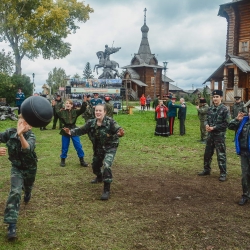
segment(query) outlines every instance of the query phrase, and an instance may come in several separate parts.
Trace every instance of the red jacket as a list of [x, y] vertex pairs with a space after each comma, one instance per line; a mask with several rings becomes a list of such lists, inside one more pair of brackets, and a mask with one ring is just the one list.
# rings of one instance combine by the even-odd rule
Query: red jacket
[[142, 105], [146, 105], [146, 97], [144, 96], [143, 95], [140, 99], [140, 104]]
[[168, 108], [164, 105], [162, 106], [158, 105], [155, 110], [157, 113], [157, 118], [162, 118], [161, 115], [161, 111], [163, 111], [164, 118], [168, 117], [167, 116]]

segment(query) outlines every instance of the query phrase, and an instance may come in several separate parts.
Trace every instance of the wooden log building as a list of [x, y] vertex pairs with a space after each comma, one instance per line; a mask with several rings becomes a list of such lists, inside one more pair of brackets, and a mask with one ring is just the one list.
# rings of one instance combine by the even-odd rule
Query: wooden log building
[[211, 92], [215, 89], [216, 82], [219, 85], [216, 88], [223, 90], [224, 94], [223, 99], [224, 103], [231, 107], [234, 101], [234, 96], [241, 96], [244, 101], [248, 101], [250, 98], [250, 45], [249, 47], [250, 39], [250, 0], [234, 0], [230, 2], [220, 5], [218, 15], [227, 19], [226, 53], [225, 61], [211, 76], [207, 78], [204, 84], [209, 81], [211, 85]]
[[130, 64], [121, 68], [126, 69], [124, 76], [123, 83], [124, 88], [126, 89], [130, 99], [134, 99], [135, 100], [141, 97], [142, 94], [149, 95], [154, 98], [155, 94], [159, 94], [161, 97], [169, 92], [169, 82], [175, 82], [169, 78], [165, 75], [166, 71], [162, 66], [158, 65], [158, 61], [154, 54], [152, 54], [150, 48], [148, 38], [148, 33], [149, 29], [146, 23], [146, 10], [145, 8], [144, 20], [144, 24], [141, 28], [142, 38], [138, 52], [133, 57]]

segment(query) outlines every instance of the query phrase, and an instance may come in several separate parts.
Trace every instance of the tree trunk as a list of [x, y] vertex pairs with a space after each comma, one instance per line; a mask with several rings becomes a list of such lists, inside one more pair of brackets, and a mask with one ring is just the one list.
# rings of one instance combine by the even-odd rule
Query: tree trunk
[[15, 74], [20, 75], [22, 75], [21, 60], [21, 59], [20, 55], [15, 55]]

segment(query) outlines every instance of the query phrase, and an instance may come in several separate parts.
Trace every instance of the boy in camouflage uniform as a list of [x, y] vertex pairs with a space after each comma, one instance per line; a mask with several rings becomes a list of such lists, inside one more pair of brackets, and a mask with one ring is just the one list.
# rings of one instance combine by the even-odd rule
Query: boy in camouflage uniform
[[63, 102], [60, 95], [58, 93], [55, 100], [55, 106], [53, 106], [53, 116], [54, 114], [53, 120], [53, 124], [52, 129], [56, 129], [56, 125], [59, 118], [59, 129], [62, 129], [63, 127], [62, 121], [61, 121], [56, 112], [55, 108], [57, 107], [58, 109], [62, 109], [63, 107]]
[[7, 236], [9, 240], [15, 239], [17, 237], [16, 232], [16, 225], [18, 217], [20, 205], [21, 197], [22, 190], [24, 190], [24, 202], [26, 203], [30, 201], [33, 184], [35, 180], [37, 169], [37, 158], [35, 152], [35, 143], [36, 139], [35, 136], [31, 130], [31, 126], [23, 119], [21, 115], [20, 115], [18, 120], [17, 129], [13, 128], [8, 129], [4, 132], [0, 134], [0, 142], [5, 143], [8, 149], [9, 159], [11, 162], [12, 167], [11, 170], [11, 189], [9, 195], [4, 213], [4, 222], [9, 224]]
[[249, 119], [250, 115], [250, 111], [248, 115], [249, 116], [245, 116], [245, 112], [239, 112], [236, 118], [231, 121], [230, 122], [228, 126], [229, 129], [237, 131], [236, 132], [235, 140], [236, 152], [239, 156], [240, 154], [241, 161], [242, 181], [242, 190], [243, 192], [242, 197], [238, 204], [242, 206], [246, 204], [250, 198], [250, 174], [249, 176], [250, 170], [250, 121]]
[[86, 103], [87, 105], [86, 104], [86, 109], [84, 113], [83, 112], [82, 116], [84, 119], [86, 124], [87, 120], [95, 118], [94, 117], [94, 111], [91, 101], [91, 96], [89, 95], [87, 95]]
[[234, 99], [235, 99], [235, 103], [233, 105], [231, 114], [231, 118], [234, 119], [237, 117], [239, 112], [245, 113], [246, 116], [247, 114], [247, 110], [245, 106], [244, 107], [244, 102], [242, 101], [240, 96], [235, 96]]
[[200, 128], [201, 136], [201, 140], [198, 141], [202, 143], [204, 143], [205, 145], [207, 137], [207, 133], [205, 125], [205, 122], [207, 118], [207, 115], [209, 107], [207, 103], [206, 104], [206, 99], [202, 98], [200, 98], [199, 101], [199, 105], [196, 106], [197, 112], [198, 110], [198, 115], [200, 122]]
[[[106, 110], [105, 105], [99, 104], [95, 107], [95, 119], [89, 119], [85, 125], [79, 128], [71, 129], [65, 128], [65, 132], [72, 136], [80, 136], [88, 133], [89, 138], [92, 142], [94, 154], [93, 156], [92, 165], [93, 172], [96, 176], [96, 178], [90, 182], [94, 184], [104, 182], [104, 190], [100, 200], [108, 200], [110, 195], [110, 185], [112, 181], [112, 173], [111, 168], [119, 143], [119, 137], [122, 137], [124, 134], [124, 130], [111, 118], [106, 115]], [[103, 174], [101, 169], [103, 165]]]
[[207, 116], [207, 120], [205, 122], [206, 130], [208, 133], [205, 151], [204, 156], [204, 170], [197, 175], [201, 176], [210, 175], [211, 169], [211, 165], [212, 157], [214, 153], [214, 149], [216, 149], [217, 156], [217, 160], [220, 170], [220, 174], [219, 181], [225, 181], [227, 173], [226, 170], [226, 154], [225, 135], [227, 127], [229, 122], [230, 116], [228, 108], [222, 103], [223, 93], [221, 90], [215, 90], [212, 92], [213, 98], [213, 105], [209, 108]]
[[109, 103], [110, 99], [110, 98], [111, 97], [107, 96], [103, 99], [105, 99], [106, 115], [107, 116], [108, 116], [112, 118], [113, 118], [113, 115], [114, 109], [113, 105]]

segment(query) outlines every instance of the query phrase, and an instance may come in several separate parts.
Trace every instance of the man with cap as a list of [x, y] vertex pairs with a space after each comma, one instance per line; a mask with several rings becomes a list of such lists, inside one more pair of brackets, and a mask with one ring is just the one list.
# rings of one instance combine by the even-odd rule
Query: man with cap
[[199, 101], [199, 105], [196, 106], [197, 112], [198, 110], [198, 115], [200, 122], [200, 127], [201, 139], [198, 141], [204, 144], [206, 143], [207, 135], [206, 127], [205, 126], [205, 122], [207, 118], [207, 115], [209, 107], [207, 103], [205, 98], [200, 98]]
[[230, 121], [228, 128], [231, 130], [235, 130], [236, 132], [235, 141], [236, 153], [240, 156], [241, 168], [241, 173], [242, 195], [241, 199], [238, 204], [242, 206], [246, 204], [250, 198], [250, 160], [249, 161], [250, 153], [250, 119], [249, 121], [250, 115], [250, 111], [246, 117], [244, 112], [239, 112], [236, 118]]
[[201, 94], [199, 91], [197, 94], [197, 99], [195, 100], [195, 104], [196, 106], [200, 106], [200, 102]]
[[213, 105], [208, 109], [207, 118], [205, 122], [206, 131], [208, 132], [207, 140], [205, 149], [204, 158], [204, 170], [197, 175], [201, 176], [210, 175], [211, 167], [212, 157], [214, 153], [214, 149], [216, 149], [218, 166], [220, 170], [220, 174], [219, 181], [226, 181], [227, 170], [226, 167], [226, 153], [225, 136], [227, 127], [229, 123], [230, 118], [230, 114], [228, 109], [223, 103], [222, 105], [223, 91], [221, 90], [215, 90], [212, 92], [213, 100]]
[[113, 105], [109, 102], [111, 99], [109, 96], [105, 96], [104, 101], [105, 99], [106, 114], [106, 116], [108, 116], [112, 118], [113, 118], [113, 115], [114, 109]]
[[[160, 95], [158, 94], [157, 94], [155, 99], [153, 101], [153, 108], [156, 109], [156, 107], [157, 107], [159, 103], [159, 99]], [[157, 113], [155, 110], [155, 120], [157, 120]]]
[[94, 112], [92, 111], [94, 111], [91, 101], [91, 96], [89, 95], [85, 96], [87, 97], [86, 102], [87, 104], [85, 112], [82, 115], [83, 119], [84, 117], [85, 123], [90, 119], [94, 119], [95, 117]]
[[92, 93], [94, 94], [94, 98], [90, 100], [91, 103], [93, 107], [94, 110], [96, 108], [94, 107], [98, 104], [102, 104], [102, 100], [99, 98], [99, 94], [97, 93]]
[[62, 109], [63, 107], [63, 103], [60, 95], [58, 94], [56, 95], [55, 104], [56, 102], [55, 106], [51, 106], [53, 107], [53, 124], [52, 129], [56, 129], [56, 125], [58, 120], [59, 119], [59, 129], [62, 129], [63, 127], [61, 119], [60, 121], [59, 117], [56, 112], [55, 110], [58, 106], [58, 109]]
[[231, 114], [231, 118], [234, 119], [237, 117], [239, 112], [241, 112], [245, 114], [246, 116], [247, 114], [247, 110], [245, 106], [244, 108], [244, 103], [241, 98], [240, 96], [235, 96], [234, 99], [235, 99], [235, 103], [233, 105]]

